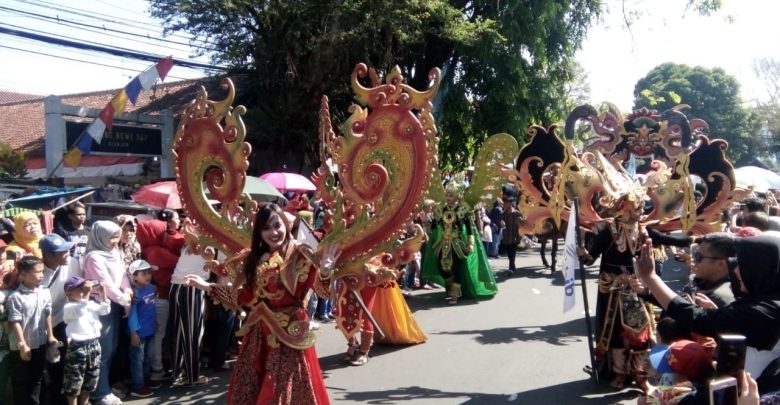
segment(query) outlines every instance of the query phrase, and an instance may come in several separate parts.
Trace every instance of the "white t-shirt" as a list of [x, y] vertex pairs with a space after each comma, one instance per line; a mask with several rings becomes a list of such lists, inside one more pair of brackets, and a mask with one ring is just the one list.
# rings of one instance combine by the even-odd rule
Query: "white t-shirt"
[[184, 245], [170, 281], [174, 284], [185, 284], [185, 277], [188, 275], [195, 275], [199, 276], [205, 280], [209, 278], [209, 272], [205, 268], [206, 261], [198, 254], [192, 254], [186, 244]]
[[76, 302], [67, 302], [64, 307], [63, 314], [64, 321], [66, 324], [66, 336], [73, 341], [84, 341], [101, 337], [101, 323], [98, 316], [109, 314], [111, 310], [110, 301], [107, 299], [99, 304], [95, 301], [83, 300]]
[[[63, 309], [67, 299], [64, 290], [64, 285], [67, 280], [74, 276], [84, 277], [78, 259], [70, 256], [68, 265], [59, 266], [59, 273], [56, 269], [45, 268], [43, 279], [40, 285], [43, 287], [49, 288], [52, 300], [52, 326], [56, 326], [63, 322]], [[56, 279], [53, 278], [56, 272]]]

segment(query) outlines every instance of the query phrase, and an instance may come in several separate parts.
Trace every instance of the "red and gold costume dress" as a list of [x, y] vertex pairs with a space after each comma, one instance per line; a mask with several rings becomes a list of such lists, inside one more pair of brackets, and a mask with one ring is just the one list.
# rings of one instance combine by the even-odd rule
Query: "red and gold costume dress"
[[258, 404], [304, 404], [321, 405], [330, 403], [323, 380], [314, 344], [314, 334], [310, 331], [308, 315], [303, 302], [307, 292], [321, 282], [327, 285], [327, 280], [321, 280], [317, 265], [312, 262], [309, 247], [289, 244], [284, 258], [279, 252], [264, 255], [258, 264], [255, 280], [252, 285], [236, 287], [219, 285], [212, 286], [210, 296], [229, 307], [248, 309], [248, 315], [238, 335], [243, 336], [241, 350], [235, 364], [228, 391], [228, 404], [241, 405]]

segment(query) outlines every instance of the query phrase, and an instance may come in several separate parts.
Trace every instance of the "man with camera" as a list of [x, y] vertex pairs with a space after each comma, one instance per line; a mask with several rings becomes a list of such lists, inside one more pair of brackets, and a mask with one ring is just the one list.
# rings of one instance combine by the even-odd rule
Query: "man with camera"
[[699, 294], [703, 294], [719, 308], [724, 307], [735, 300], [729, 280], [729, 269], [730, 263], [729, 259], [735, 256], [735, 238], [731, 233], [718, 232], [705, 235], [699, 239], [698, 249], [694, 251], [692, 257], [692, 272], [694, 276], [690, 291], [686, 291], [694, 300]]
[[[694, 332], [711, 337], [726, 333], [737, 333], [745, 336], [746, 349], [745, 370], [752, 376], [759, 376], [769, 364], [780, 356], [780, 259], [780, 238], [768, 235], [745, 238], [736, 241], [737, 265], [731, 272], [731, 286], [737, 300], [721, 308], [707, 309], [700, 307], [680, 297], [657, 276], [654, 271], [651, 240], [646, 240], [640, 251], [640, 257], [635, 260], [635, 271], [642, 282], [650, 291], [669, 316]], [[761, 393], [774, 390], [779, 387], [763, 386], [759, 383]]]

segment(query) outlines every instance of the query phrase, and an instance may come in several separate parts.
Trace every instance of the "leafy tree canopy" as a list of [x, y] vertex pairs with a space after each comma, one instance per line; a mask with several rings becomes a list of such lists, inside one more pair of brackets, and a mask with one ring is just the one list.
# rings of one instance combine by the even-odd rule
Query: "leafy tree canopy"
[[15, 150], [8, 144], [0, 140], [0, 179], [21, 179], [27, 175], [27, 171], [25, 163], [25, 156], [23, 151], [19, 150]]
[[750, 131], [747, 111], [742, 103], [739, 92], [739, 84], [736, 79], [720, 68], [691, 67], [686, 65], [670, 63], [665, 63], [654, 68], [643, 78], [638, 81], [634, 90], [634, 108], [645, 107], [662, 111], [680, 104], [687, 104], [691, 108], [684, 111], [689, 118], [697, 118], [705, 120], [709, 125], [711, 137], [725, 139], [730, 143], [726, 154], [732, 161], [737, 162], [743, 157], [752, 157], [758, 153], [759, 142]]
[[753, 65], [755, 73], [764, 83], [768, 98], [764, 100], [756, 100], [751, 110], [751, 116], [753, 123], [753, 129], [757, 134], [764, 147], [770, 153], [776, 154], [780, 153], [780, 61], [773, 59], [761, 59], [754, 61]]
[[501, 1], [465, 0], [329, 1], [315, 0], [267, 1], [256, 0], [150, 0], [152, 16], [163, 19], [167, 31], [188, 31], [212, 45], [214, 61], [230, 65], [233, 75], [244, 76], [244, 97], [240, 101], [250, 109], [247, 119], [253, 143], [275, 151], [293, 151], [287, 160], [301, 162], [302, 166], [316, 163], [316, 116], [321, 95], [328, 94], [335, 123], [343, 122], [352, 94], [349, 84], [350, 73], [357, 62], [365, 62], [383, 72], [397, 64], [411, 85], [419, 89], [428, 88], [427, 72], [434, 67], [442, 68], [444, 75], [439, 97], [435, 100], [440, 136], [440, 155], [443, 166], [455, 169], [468, 165], [476, 146], [490, 134], [505, 131], [521, 138], [529, 124], [549, 124], [563, 118], [570, 107], [564, 101], [577, 69], [573, 58], [592, 22], [599, 16], [601, 2], [596, 0]]

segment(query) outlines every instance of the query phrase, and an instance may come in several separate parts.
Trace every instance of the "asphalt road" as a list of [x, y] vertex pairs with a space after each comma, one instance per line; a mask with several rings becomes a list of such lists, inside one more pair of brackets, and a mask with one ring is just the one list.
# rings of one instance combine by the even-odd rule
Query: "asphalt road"
[[[560, 272], [553, 273], [542, 268], [537, 248], [518, 252], [518, 270], [508, 278], [506, 258], [491, 260], [499, 285], [498, 295], [488, 300], [461, 300], [457, 306], [445, 305], [444, 290], [418, 290], [407, 301], [416, 319], [429, 338], [426, 343], [414, 346], [374, 346], [370, 362], [360, 368], [344, 364], [342, 359], [346, 346], [345, 338], [330, 324], [325, 324], [318, 333], [317, 349], [331, 401], [336, 404], [575, 404], [591, 405], [634, 404], [640, 391], [630, 388], [617, 393], [604, 383], [598, 384], [581, 370], [589, 361], [581, 283], [577, 281], [575, 309], [563, 314], [563, 279]], [[229, 373], [209, 374], [213, 378], [208, 386], [195, 388], [173, 387], [157, 389], [154, 397], [142, 399], [125, 399], [128, 404], [224, 404]], [[591, 314], [595, 309], [597, 266], [587, 268], [587, 285]], [[678, 282], [687, 278], [687, 273], [669, 261], [664, 271], [664, 279]]]

